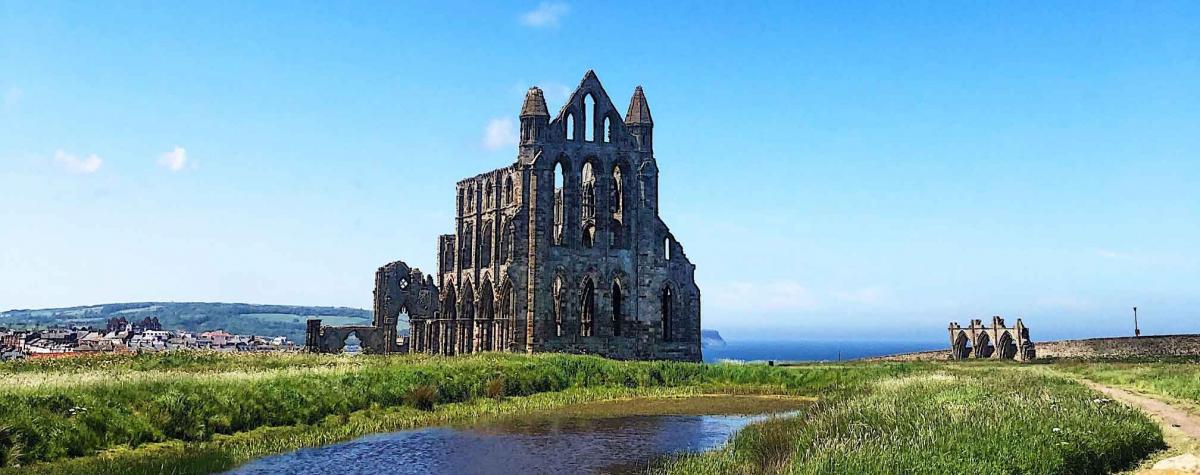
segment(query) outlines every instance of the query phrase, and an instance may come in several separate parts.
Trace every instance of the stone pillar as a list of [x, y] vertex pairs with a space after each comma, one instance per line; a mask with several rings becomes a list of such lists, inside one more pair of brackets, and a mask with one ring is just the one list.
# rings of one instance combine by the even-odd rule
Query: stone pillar
[[318, 319], [307, 319], [306, 336], [306, 342], [305, 347], [307, 352], [320, 352], [319, 344], [321, 324], [322, 320]]

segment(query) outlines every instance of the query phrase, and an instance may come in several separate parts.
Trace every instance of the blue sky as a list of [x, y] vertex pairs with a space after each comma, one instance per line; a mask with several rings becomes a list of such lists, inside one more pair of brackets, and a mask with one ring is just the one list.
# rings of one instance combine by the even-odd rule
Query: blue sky
[[554, 111], [588, 68], [594, 70], [623, 109], [635, 85], [643, 85], [656, 120], [656, 153], [661, 171], [662, 213], [698, 268], [706, 325], [736, 337], [941, 339], [948, 320], [1021, 315], [1039, 338], [1128, 334], [1130, 306], [1137, 305], [1149, 334], [1200, 330], [1200, 2], [691, 2], [685, 9], [671, 3], [500, 2], [496, 3], [42, 2], [0, 1], [0, 309], [143, 300], [231, 301], [369, 307], [375, 267], [398, 258], [433, 272], [437, 235], [451, 231], [455, 181], [511, 163], [515, 122], [525, 88], [541, 85]]

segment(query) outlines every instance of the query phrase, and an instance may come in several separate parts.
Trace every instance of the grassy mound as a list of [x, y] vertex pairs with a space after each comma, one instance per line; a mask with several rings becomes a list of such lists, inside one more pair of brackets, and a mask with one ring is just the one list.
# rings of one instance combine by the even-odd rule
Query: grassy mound
[[970, 473], [1074, 474], [1106, 473], [1126, 468], [1164, 445], [1158, 427], [1140, 412], [1108, 400], [1070, 380], [1031, 371], [996, 366], [992, 368], [971, 367], [882, 380], [865, 391], [822, 403], [806, 416], [766, 421], [746, 428], [723, 450], [679, 459], [662, 468], [664, 473], [780, 473], [803, 474], [848, 473], [902, 473], [947, 474]]

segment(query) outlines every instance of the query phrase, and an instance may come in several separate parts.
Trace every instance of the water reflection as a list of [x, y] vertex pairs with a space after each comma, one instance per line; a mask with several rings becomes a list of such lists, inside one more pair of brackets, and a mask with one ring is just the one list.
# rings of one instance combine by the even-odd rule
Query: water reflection
[[234, 474], [288, 473], [293, 474], [361, 473], [447, 474], [516, 474], [637, 473], [645, 470], [653, 459], [669, 454], [709, 450], [718, 447], [745, 425], [766, 416], [635, 416], [606, 418], [538, 415], [516, 419], [484, 422], [472, 427], [456, 428], [432, 428], [368, 436], [341, 444], [307, 449], [257, 460], [230, 472]]

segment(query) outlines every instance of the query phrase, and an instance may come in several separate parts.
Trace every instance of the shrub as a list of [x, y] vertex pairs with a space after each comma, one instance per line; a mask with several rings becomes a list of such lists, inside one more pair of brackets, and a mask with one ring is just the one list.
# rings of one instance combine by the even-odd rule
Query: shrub
[[408, 405], [420, 410], [429, 411], [433, 410], [437, 397], [438, 390], [435, 386], [427, 384], [423, 384], [414, 387], [409, 391], [406, 398]]
[[498, 400], [505, 398], [506, 381], [504, 375], [498, 374], [488, 381], [485, 390], [485, 396], [491, 399]]

